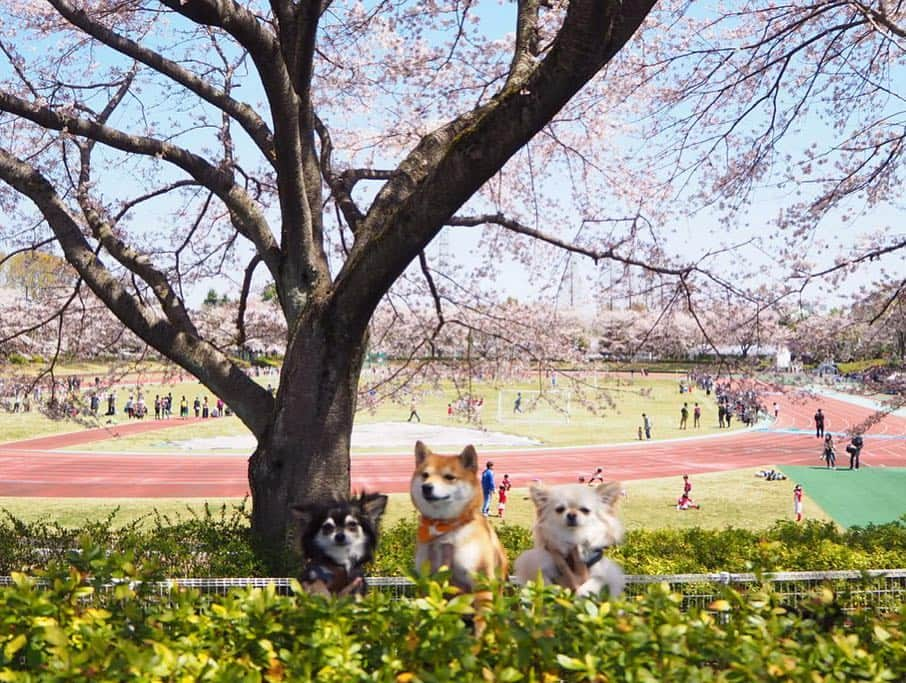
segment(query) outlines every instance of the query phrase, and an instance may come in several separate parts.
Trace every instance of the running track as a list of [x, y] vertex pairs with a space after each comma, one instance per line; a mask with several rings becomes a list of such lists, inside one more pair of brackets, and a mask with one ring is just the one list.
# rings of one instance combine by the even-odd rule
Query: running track
[[[821, 442], [814, 435], [812, 416], [819, 405], [824, 409], [829, 430], [838, 435], [872, 415], [872, 409], [825, 397], [808, 397], [779, 394], [765, 396], [767, 406], [777, 399], [781, 417], [769, 427], [696, 438], [581, 447], [486, 451], [479, 456], [495, 459], [497, 472], [507, 472], [519, 487], [537, 478], [549, 483], [575, 482], [578, 474], [589, 474], [597, 466], [604, 466], [607, 477], [624, 481], [772, 465], [817, 465]], [[185, 498], [241, 497], [247, 494], [247, 456], [231, 455], [168, 454], [156, 455], [56, 451], [64, 446], [85, 445], [123, 435], [187, 424], [183, 420], [137, 422], [106, 429], [99, 429], [0, 444], [0, 497], [46, 497], [125, 498], [140, 497]], [[375, 455], [355, 455], [352, 459], [352, 489], [407, 492], [412, 468], [411, 452]], [[862, 465], [906, 467], [906, 418], [888, 415], [867, 432]], [[838, 459], [845, 462], [844, 442], [838, 443]]]

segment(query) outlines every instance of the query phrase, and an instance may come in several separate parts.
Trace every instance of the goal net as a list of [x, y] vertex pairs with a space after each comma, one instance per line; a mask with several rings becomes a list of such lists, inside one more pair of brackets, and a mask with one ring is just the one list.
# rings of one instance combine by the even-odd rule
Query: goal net
[[566, 423], [570, 422], [571, 398], [570, 390], [550, 389], [542, 391], [536, 390], [501, 389], [498, 393], [497, 418], [499, 422], [529, 421], [540, 423]]

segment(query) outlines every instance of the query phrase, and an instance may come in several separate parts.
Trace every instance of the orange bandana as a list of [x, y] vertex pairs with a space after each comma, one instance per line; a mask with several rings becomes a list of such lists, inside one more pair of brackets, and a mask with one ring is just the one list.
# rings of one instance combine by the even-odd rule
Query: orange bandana
[[472, 520], [472, 513], [468, 512], [452, 520], [428, 518], [424, 516], [421, 516], [417, 534], [417, 538], [420, 543], [428, 543], [442, 536], [463, 526]]

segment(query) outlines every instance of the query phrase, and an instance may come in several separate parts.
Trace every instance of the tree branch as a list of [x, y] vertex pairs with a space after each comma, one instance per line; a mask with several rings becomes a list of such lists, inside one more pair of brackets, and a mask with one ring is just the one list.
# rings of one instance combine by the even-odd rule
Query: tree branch
[[436, 356], [435, 340], [445, 323], [440, 297], [435, 283], [430, 271], [424, 251], [419, 253], [419, 262], [421, 270], [427, 282], [433, 300], [438, 322], [428, 341], [431, 348], [432, 356]]
[[259, 439], [266, 430], [273, 407], [273, 399], [268, 392], [250, 379], [224, 355], [208, 343], [177, 329], [168, 321], [137, 302], [94, 254], [79, 227], [50, 183], [36, 169], [0, 148], [0, 178], [33, 201], [56, 236], [68, 261], [100, 300], [128, 327], [143, 340], [182, 366], [233, 407], [236, 413]]
[[539, 53], [538, 38], [538, 21], [542, 0], [519, 0], [517, 7], [517, 21], [514, 50], [506, 82], [506, 87], [523, 82], [530, 74], [536, 62], [536, 58]]
[[349, 181], [344, 175], [340, 176], [334, 172], [332, 162], [333, 144], [329, 131], [320, 118], [315, 115], [314, 119], [315, 127], [321, 143], [320, 165], [322, 174], [339, 209], [342, 213], [354, 235], [364, 215], [352, 199], [352, 191], [354, 183]]
[[275, 155], [272, 135], [266, 124], [251, 107], [244, 103], [237, 101], [173, 61], [167, 59], [158, 53], [131, 40], [126, 38], [93, 19], [83, 10], [77, 8], [67, 0], [47, 0], [65, 19], [105, 45], [145, 65], [178, 83], [236, 120], [268, 160], [273, 163]]
[[854, 258], [843, 260], [828, 268], [814, 273], [806, 273], [801, 275], [793, 274], [791, 278], [803, 280], [803, 287], [807, 285], [811, 280], [822, 277], [863, 262], [878, 260], [882, 256], [906, 248], [906, 240], [902, 240], [884, 247], [870, 250]]
[[280, 272], [280, 251], [268, 227], [265, 217], [257, 206], [233, 181], [231, 174], [210, 164], [202, 158], [178, 146], [152, 138], [128, 134], [103, 124], [64, 114], [47, 107], [34, 105], [7, 92], [0, 92], [0, 111], [6, 111], [31, 121], [47, 129], [61, 131], [100, 142], [125, 152], [163, 159], [182, 169], [199, 183], [213, 191], [228, 207], [239, 232], [253, 243], [275, 278]]
[[237, 319], [236, 323], [237, 329], [236, 345], [241, 348], [245, 345], [247, 338], [245, 322], [245, 313], [253, 275], [255, 270], [261, 261], [260, 256], [256, 254], [246, 267], [238, 304]]
[[669, 275], [683, 276], [695, 270], [695, 266], [687, 266], [676, 268], [653, 265], [635, 258], [618, 254], [614, 246], [602, 251], [569, 243], [558, 238], [529, 227], [498, 213], [473, 216], [453, 216], [446, 223], [451, 226], [472, 227], [489, 224], [499, 225], [513, 232], [533, 238], [569, 252], [589, 257], [597, 264], [600, 260], [606, 259], [642, 268], [649, 271]]
[[873, 325], [879, 321], [886, 313], [897, 299], [906, 289], [906, 279], [904, 279], [896, 288], [892, 295], [888, 296], [878, 312], [873, 316], [869, 322], [869, 326]]

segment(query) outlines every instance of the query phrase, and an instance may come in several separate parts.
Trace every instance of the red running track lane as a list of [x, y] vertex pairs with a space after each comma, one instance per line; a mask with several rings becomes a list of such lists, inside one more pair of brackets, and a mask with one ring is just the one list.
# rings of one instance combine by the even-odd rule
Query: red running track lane
[[[827, 429], [840, 434], [872, 415], [873, 410], [825, 397], [799, 397], [780, 393], [764, 397], [768, 407], [777, 399], [781, 416], [769, 430], [752, 430], [698, 438], [578, 447], [487, 451], [480, 457], [495, 460], [497, 472], [509, 474], [518, 487], [540, 478], [547, 483], [575, 482], [578, 475], [589, 475], [597, 465], [605, 468], [607, 477], [624, 481], [729, 470], [773, 464], [818, 465], [822, 442], [814, 436], [812, 415], [819, 404], [827, 415]], [[54, 451], [64, 446], [87, 444], [121, 435], [185, 425], [185, 419], [165, 421], [141, 421], [115, 427], [0, 444], [0, 496], [25, 497], [75, 497], [98, 498], [160, 497], [181, 498], [241, 497], [247, 494], [247, 456], [190, 454], [154, 455]], [[406, 453], [352, 456], [352, 485], [355, 490], [408, 491], [413, 455]], [[906, 418], [888, 415], [868, 431], [862, 466], [906, 466]], [[844, 441], [838, 444], [838, 457], [845, 462]]]

